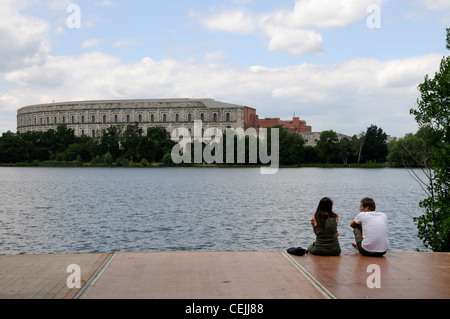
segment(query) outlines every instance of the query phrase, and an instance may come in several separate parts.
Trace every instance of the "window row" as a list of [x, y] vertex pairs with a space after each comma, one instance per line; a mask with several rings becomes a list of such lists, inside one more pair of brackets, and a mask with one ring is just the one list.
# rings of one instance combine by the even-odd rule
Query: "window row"
[[[57, 117], [54, 117], [52, 123], [49, 117], [44, 118], [39, 118], [39, 125], [43, 125], [58, 124]], [[65, 115], [61, 117], [61, 124], [75, 124], [75, 116], [69, 116], [69, 121], [68, 123]], [[83, 114], [80, 118], [80, 124], [87, 124], [87, 119]], [[225, 121], [230, 123], [231, 119], [231, 114], [227, 112], [225, 115]], [[155, 114], [150, 114], [150, 123], [156, 123], [156, 118]], [[168, 114], [162, 114], [161, 122], [168, 122]], [[98, 123], [95, 115], [91, 115], [89, 123]], [[212, 122], [218, 122], [218, 113], [213, 113]], [[106, 115], [102, 115], [101, 119], [101, 123], [108, 123]], [[181, 122], [180, 114], [175, 114], [175, 122]], [[142, 123], [143, 121], [143, 115], [139, 113], [137, 122]], [[115, 114], [113, 121], [115, 123], [119, 123], [119, 115]], [[188, 113], [187, 116], [187, 122], [192, 122], [192, 114]], [[131, 118], [128, 113], [126, 116], [126, 123], [131, 123]], [[200, 121], [205, 121], [205, 114], [201, 112], [200, 117]], [[38, 125], [38, 118], [34, 118], [34, 125]]]
[[[218, 128], [212, 128], [211, 127], [212, 131], [211, 137], [214, 138], [213, 137], [218, 135], [220, 131]], [[91, 129], [91, 135], [89, 136], [93, 137], [93, 138], [98, 136], [98, 131], [94, 129]], [[177, 127], [175, 130], [175, 136], [180, 137], [180, 133], [184, 131], [180, 131]], [[80, 131], [82, 136], [85, 136], [86, 134], [84, 129], [81, 129]], [[189, 134], [192, 138], [192, 129], [188, 127]], [[205, 129], [203, 128], [202, 128], [202, 135], [203, 137], [205, 133]]]

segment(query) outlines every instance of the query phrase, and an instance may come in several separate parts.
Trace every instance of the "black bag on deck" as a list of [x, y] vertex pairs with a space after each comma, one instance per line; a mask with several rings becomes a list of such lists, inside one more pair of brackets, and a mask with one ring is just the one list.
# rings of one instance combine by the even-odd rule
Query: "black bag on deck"
[[290, 254], [298, 256], [302, 256], [307, 253], [308, 253], [306, 249], [304, 249], [301, 247], [292, 247], [286, 250]]

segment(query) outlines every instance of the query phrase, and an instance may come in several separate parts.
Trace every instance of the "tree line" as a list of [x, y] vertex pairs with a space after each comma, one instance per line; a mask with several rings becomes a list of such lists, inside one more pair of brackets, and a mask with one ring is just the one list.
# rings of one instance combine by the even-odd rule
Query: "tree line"
[[[0, 138], [0, 164], [33, 164], [48, 162], [66, 164], [70, 163], [115, 166], [128, 166], [136, 164], [146, 166], [152, 163], [158, 163], [170, 166], [174, 165], [170, 155], [175, 144], [170, 138], [169, 133], [162, 127], [151, 127], [145, 132], [136, 124], [124, 126], [112, 126], [103, 131], [99, 137], [75, 136], [74, 131], [65, 125], [59, 125], [56, 130], [51, 129], [44, 132], [32, 131], [21, 133], [5, 132]], [[273, 128], [279, 128], [279, 164], [292, 166], [306, 164], [338, 164], [345, 165], [370, 163], [387, 164], [393, 166], [401, 166], [416, 167], [426, 165], [423, 152], [423, 131], [416, 134], [408, 134], [403, 138], [395, 139], [388, 144], [386, 132], [372, 124], [366, 131], [348, 138], [339, 138], [338, 134], [332, 130], [322, 132], [316, 146], [306, 146], [304, 140], [299, 134], [286, 131], [279, 126]], [[244, 164], [249, 164], [248, 152], [251, 136], [245, 135], [246, 158]], [[222, 135], [224, 146], [226, 143], [226, 134]], [[234, 142], [236, 153], [238, 143]], [[202, 142], [202, 151], [206, 145]]]

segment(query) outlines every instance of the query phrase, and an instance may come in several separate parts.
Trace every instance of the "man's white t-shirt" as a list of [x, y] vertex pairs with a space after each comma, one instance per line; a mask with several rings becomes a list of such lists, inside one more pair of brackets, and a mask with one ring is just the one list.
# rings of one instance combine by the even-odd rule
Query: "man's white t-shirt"
[[379, 212], [360, 212], [355, 218], [355, 222], [362, 225], [363, 233], [362, 231], [363, 239], [361, 245], [363, 249], [369, 252], [383, 252], [387, 251], [389, 245], [387, 237], [387, 217], [385, 213]]

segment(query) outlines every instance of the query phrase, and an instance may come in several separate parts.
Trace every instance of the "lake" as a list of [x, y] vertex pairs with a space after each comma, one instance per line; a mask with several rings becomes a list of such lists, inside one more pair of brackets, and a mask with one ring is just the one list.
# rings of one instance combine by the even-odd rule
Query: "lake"
[[351, 251], [354, 238], [349, 224], [359, 211], [360, 200], [366, 196], [374, 198], [378, 210], [386, 213], [389, 220], [390, 251], [405, 251], [426, 250], [418, 237], [413, 218], [424, 213], [418, 204], [426, 195], [406, 169], [383, 168], [379, 169], [345, 168], [280, 168], [277, 174], [263, 176], [258, 168], [26, 168], [0, 167], [0, 254], [31, 254], [139, 251], [175, 251], [186, 250], [229, 251], [282, 250], [294, 246], [306, 247], [315, 240], [310, 222], [320, 199], [326, 195], [333, 200], [335, 212], [340, 216], [338, 228], [340, 245], [343, 251]]

